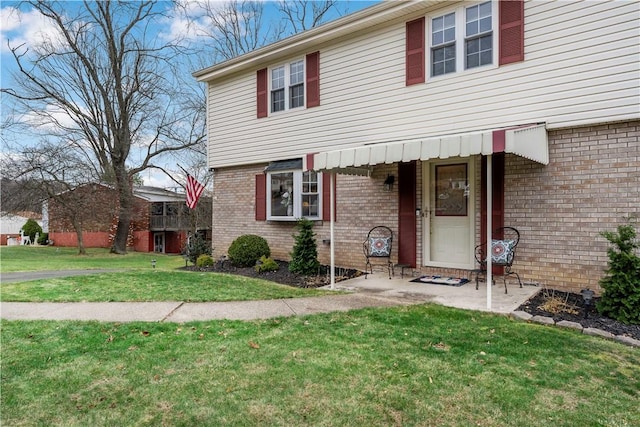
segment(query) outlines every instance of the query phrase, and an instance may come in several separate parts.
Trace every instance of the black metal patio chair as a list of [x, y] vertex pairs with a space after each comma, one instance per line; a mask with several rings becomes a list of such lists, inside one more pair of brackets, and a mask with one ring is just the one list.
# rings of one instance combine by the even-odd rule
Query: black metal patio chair
[[[476, 291], [478, 288], [479, 276], [484, 275], [486, 282], [487, 264], [487, 257], [491, 255], [492, 266], [497, 267], [501, 267], [502, 272], [497, 274], [503, 277], [505, 292], [507, 294], [507, 284], [506, 282], [507, 276], [515, 275], [521, 288], [523, 287], [518, 273], [512, 270], [512, 265], [515, 259], [516, 249], [520, 240], [520, 234], [518, 230], [512, 227], [502, 227], [493, 231], [492, 236], [490, 254], [487, 250], [487, 243], [485, 242], [476, 246], [475, 251], [475, 257], [480, 267], [476, 275]], [[493, 286], [496, 279], [492, 278]]]
[[387, 267], [390, 280], [394, 272], [394, 267], [391, 258], [393, 236], [393, 232], [389, 227], [383, 226], [375, 226], [368, 232], [367, 237], [363, 244], [363, 249], [366, 260], [365, 271], [365, 280], [368, 274], [373, 274], [373, 269], [372, 260], [375, 264], [376, 260], [381, 260]]

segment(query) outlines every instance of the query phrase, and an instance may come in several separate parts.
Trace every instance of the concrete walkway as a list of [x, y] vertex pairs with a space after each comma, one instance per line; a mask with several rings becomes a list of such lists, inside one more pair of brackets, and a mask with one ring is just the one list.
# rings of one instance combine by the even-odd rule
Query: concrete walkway
[[[483, 283], [477, 291], [473, 282], [457, 287], [410, 282], [410, 277], [401, 278], [397, 276], [391, 279], [380, 272], [365, 278], [361, 277], [337, 283], [335, 288], [349, 293], [316, 297], [253, 301], [195, 303], [173, 302], [91, 302], [69, 303], [38, 303], [0, 302], [0, 318], [8, 320], [92, 320], [112, 322], [146, 321], [153, 322], [180, 322], [222, 319], [237, 320], [249, 320], [350, 310], [371, 307], [384, 307], [419, 304], [430, 302], [457, 308], [504, 313], [510, 313], [539, 290], [535, 287], [509, 286], [509, 293], [505, 294], [500, 283], [492, 287], [491, 310], [487, 308], [486, 288]], [[98, 273], [99, 271], [85, 272], [84, 274]]]

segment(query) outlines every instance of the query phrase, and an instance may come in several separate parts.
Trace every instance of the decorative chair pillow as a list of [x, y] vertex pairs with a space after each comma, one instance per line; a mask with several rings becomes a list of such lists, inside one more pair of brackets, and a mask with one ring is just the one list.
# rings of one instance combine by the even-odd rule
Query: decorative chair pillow
[[370, 256], [375, 257], [386, 257], [390, 255], [390, 247], [391, 237], [380, 237], [378, 238], [370, 238], [369, 241]]
[[493, 264], [498, 265], [508, 265], [511, 261], [513, 257], [512, 255], [515, 244], [515, 240], [492, 240], [491, 251], [491, 259]]

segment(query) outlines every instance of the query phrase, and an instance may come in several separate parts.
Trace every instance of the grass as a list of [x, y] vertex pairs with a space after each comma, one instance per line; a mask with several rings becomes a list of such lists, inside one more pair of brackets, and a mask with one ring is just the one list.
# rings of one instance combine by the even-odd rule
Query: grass
[[218, 301], [236, 301], [289, 298], [324, 295], [332, 292], [312, 289], [301, 289], [266, 281], [226, 274], [207, 273], [180, 271], [151, 271], [147, 270], [97, 274], [2, 284], [0, 295], [1, 301], [40, 302], [79, 302], [140, 301], [176, 301], [195, 302]]
[[[311, 289], [300, 289], [261, 280], [253, 280], [245, 277], [223, 274], [178, 271], [178, 267], [185, 266], [181, 256], [132, 252], [125, 255], [109, 254], [107, 249], [89, 249], [87, 256], [79, 256], [74, 248], [14, 246], [0, 248], [2, 272], [45, 270], [102, 269], [125, 269], [123, 272], [104, 273], [1, 284], [0, 300], [4, 301], [35, 302], [81, 302], [132, 301], [180, 301], [191, 302], [259, 300], [324, 295], [330, 292]], [[151, 268], [151, 259], [156, 259], [156, 269]]]
[[246, 322], [218, 321], [181, 324], [14, 321], [2, 322], [2, 424], [10, 426], [50, 425], [79, 426], [128, 425], [329, 426], [392, 426], [396, 425], [445, 426], [477, 425], [484, 426], [624, 426], [639, 425], [640, 353], [635, 349], [572, 331], [513, 321], [503, 317], [430, 305], [421, 305]]
[[[217, 321], [184, 323], [123, 323], [28, 321], [3, 321], [0, 326], [1, 352], [0, 423], [7, 426], [214, 425], [245, 426], [405, 426], [546, 426], [640, 426], [640, 353], [634, 348], [572, 331], [515, 321], [501, 316], [428, 305], [417, 305], [255, 321]], [[1, 248], [2, 271], [23, 271], [34, 266], [44, 269], [97, 268], [122, 268], [128, 271], [2, 285], [2, 298], [50, 301], [91, 300], [188, 300], [193, 301], [266, 298], [278, 289], [310, 295], [309, 291], [233, 276], [175, 271], [183, 262], [181, 258], [149, 254], [110, 255], [104, 251], [91, 251], [91, 256], [79, 257], [73, 252], [51, 248]], [[159, 261], [156, 271], [149, 268], [152, 257]]]
[[151, 269], [151, 260], [156, 259], [156, 269], [175, 269], [184, 265], [184, 260], [181, 256], [150, 253], [130, 252], [125, 255], [110, 254], [108, 249], [96, 248], [87, 249], [87, 255], [79, 256], [76, 248], [37, 246], [2, 246], [0, 250], [0, 271], [4, 273], [11, 272], [57, 270], [95, 269]]

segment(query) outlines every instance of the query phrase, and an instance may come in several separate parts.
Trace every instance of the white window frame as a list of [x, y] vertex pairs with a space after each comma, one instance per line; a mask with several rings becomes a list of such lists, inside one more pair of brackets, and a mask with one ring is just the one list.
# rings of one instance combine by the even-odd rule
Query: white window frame
[[[306, 104], [306, 77], [306, 66], [304, 58], [296, 58], [285, 63], [276, 65], [269, 68], [268, 80], [269, 84], [269, 110], [270, 114], [278, 114], [293, 109], [304, 108]], [[284, 110], [273, 111], [273, 71], [284, 68]], [[291, 79], [291, 66], [299, 63], [302, 65], [303, 72], [302, 75], [302, 91], [303, 101], [301, 106], [293, 107], [291, 105], [291, 88], [300, 84], [299, 82], [292, 84]], [[283, 88], [278, 88], [275, 90], [282, 89]]]
[[[310, 220], [322, 220], [322, 201], [323, 197], [322, 186], [322, 173], [316, 172], [317, 182], [317, 193], [318, 207], [316, 216], [303, 216], [302, 213], [303, 194], [316, 194], [316, 193], [303, 193], [303, 176], [304, 172], [301, 170], [278, 170], [267, 172], [267, 220], [274, 221], [296, 221], [303, 217]], [[283, 188], [282, 194], [287, 193], [286, 197], [290, 197], [291, 191], [293, 194], [292, 211], [292, 215], [273, 215], [272, 202], [272, 175], [279, 174], [293, 174], [293, 189]]]
[[[498, 63], [498, 1], [491, 1], [491, 23], [492, 45], [492, 60], [491, 64], [482, 65], [471, 68], [467, 68], [466, 59], [466, 43], [468, 38], [466, 35], [466, 9], [477, 6], [488, 1], [485, 0], [450, 8], [444, 9], [431, 15], [428, 15], [426, 20], [427, 28], [425, 32], [427, 39], [428, 52], [426, 56], [427, 78], [431, 80], [439, 79], [457, 75], [461, 73], [470, 73], [480, 70], [485, 70], [488, 68], [496, 68]], [[432, 52], [434, 47], [433, 42], [433, 19], [440, 18], [453, 12], [455, 13], [455, 32], [456, 62], [455, 71], [435, 76], [433, 74]], [[475, 38], [475, 36], [469, 38]]]

